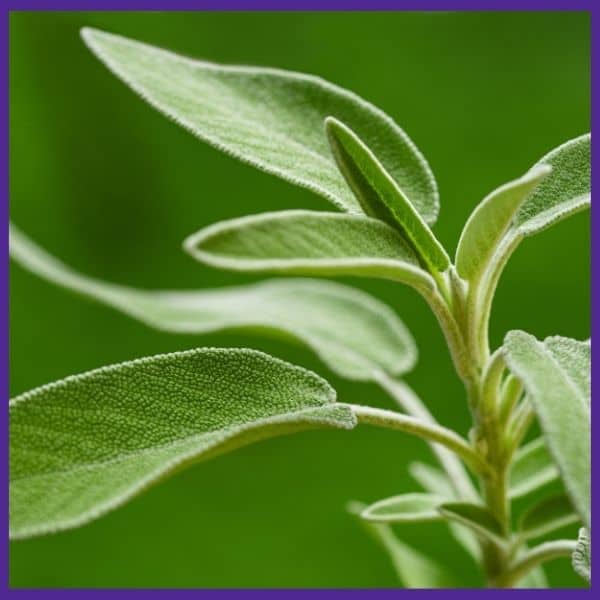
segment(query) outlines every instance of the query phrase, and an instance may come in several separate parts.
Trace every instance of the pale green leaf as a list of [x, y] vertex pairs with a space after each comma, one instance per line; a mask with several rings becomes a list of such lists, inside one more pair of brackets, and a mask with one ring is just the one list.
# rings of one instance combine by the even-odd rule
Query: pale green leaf
[[572, 555], [572, 564], [574, 571], [589, 583], [591, 583], [591, 537], [589, 532], [585, 527], [580, 529], [576, 547]]
[[12, 538], [23, 538], [79, 526], [122, 504], [154, 483], [191, 464], [271, 436], [319, 427], [352, 428], [356, 422], [350, 409], [335, 403], [335, 392], [328, 383], [313, 373], [256, 351], [243, 349], [199, 349], [141, 359], [95, 370], [38, 388], [14, 398], [10, 403], [10, 529]]
[[524, 539], [528, 539], [542, 536], [568, 525], [575, 523], [580, 519], [574, 511], [572, 504], [566, 494], [560, 493], [544, 498], [532, 506], [522, 515], [519, 525], [520, 534]]
[[309, 275], [354, 275], [390, 279], [433, 290], [434, 280], [421, 268], [415, 255], [397, 231], [380, 221], [363, 216], [298, 210], [254, 215], [222, 222], [207, 227], [186, 239], [183, 248], [199, 261], [212, 266], [239, 271], [287, 273]]
[[471, 529], [479, 536], [497, 543], [503, 543], [504, 533], [500, 524], [486, 507], [470, 503], [462, 502], [449, 502], [443, 504], [438, 507], [439, 512], [445, 517], [463, 525]]
[[327, 117], [325, 124], [333, 154], [343, 175], [359, 200], [364, 212], [368, 215], [379, 219], [400, 230], [423, 262], [433, 271], [445, 271], [450, 265], [450, 260], [445, 250], [406, 195], [363, 141], [347, 125], [332, 117]]
[[554, 459], [575, 508], [586, 525], [590, 523], [590, 468], [591, 463], [589, 374], [590, 370], [590, 344], [556, 336], [541, 342], [523, 331], [512, 331], [506, 336], [504, 345], [507, 363], [513, 374], [521, 379], [535, 409], [550, 452]]
[[427, 222], [435, 222], [439, 206], [437, 187], [429, 166], [407, 135], [383, 112], [353, 93], [313, 76], [269, 68], [221, 65], [192, 59], [120, 36], [85, 28], [82, 32], [83, 39], [100, 60], [116, 75], [152, 106], [209, 144], [243, 161], [324, 196], [344, 211], [360, 212], [360, 207], [338, 170], [329, 150], [322, 123], [327, 116], [334, 116], [349, 124], [372, 149]]
[[336, 373], [347, 378], [361, 380], [373, 379], [380, 370], [398, 375], [410, 370], [416, 362], [417, 352], [412, 337], [395, 313], [388, 307], [374, 298], [353, 288], [332, 282], [303, 279], [272, 280], [251, 285], [208, 290], [149, 291], [111, 284], [76, 272], [40, 248], [11, 224], [10, 233], [10, 256], [24, 267], [49, 281], [109, 305], [155, 328], [176, 333], [205, 333], [224, 330], [250, 330], [261, 334], [289, 336], [307, 345]]
[[361, 517], [369, 521], [394, 523], [432, 521], [440, 520], [441, 516], [436, 508], [448, 498], [432, 494], [420, 493], [409, 493], [384, 499], [376, 502], [366, 507], [361, 513]]
[[[415, 589], [427, 589], [456, 587], [456, 582], [450, 573], [443, 567], [435, 561], [398, 539], [390, 526], [384, 523], [375, 523], [360, 519], [360, 523], [367, 532], [385, 549], [389, 556], [399, 579], [405, 587]], [[352, 502], [347, 506], [350, 513], [359, 517], [365, 506], [358, 502]]]
[[549, 453], [544, 439], [540, 437], [536, 439], [519, 449], [515, 456], [510, 473], [510, 488], [509, 493], [511, 498], [518, 498], [526, 495], [559, 478], [559, 472]]
[[477, 281], [481, 276], [496, 249], [502, 240], [519, 208], [529, 195], [551, 171], [551, 167], [543, 164], [532, 169], [522, 177], [503, 185], [492, 192], [478, 205], [470, 216], [464, 228], [459, 241], [456, 254], [456, 268], [459, 275], [466, 280]]
[[535, 166], [548, 165], [552, 167], [552, 172], [533, 192], [522, 205], [514, 220], [513, 228], [521, 235], [528, 236], [544, 229], [576, 212], [589, 207], [591, 196], [590, 153], [591, 137], [589, 133], [568, 141], [554, 149], [538, 161]]

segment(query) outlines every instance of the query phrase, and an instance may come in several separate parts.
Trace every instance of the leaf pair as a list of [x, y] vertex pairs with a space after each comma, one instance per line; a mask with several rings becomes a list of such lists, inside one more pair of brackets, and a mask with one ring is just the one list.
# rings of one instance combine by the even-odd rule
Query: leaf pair
[[204, 263], [236, 270], [327, 275], [362, 275], [395, 279], [420, 288], [432, 286], [423, 265], [434, 273], [446, 270], [450, 263], [446, 253], [427, 225], [435, 221], [439, 208], [437, 186], [428, 164], [406, 134], [385, 113], [348, 91], [311, 76], [270, 69], [222, 66], [189, 59], [112, 34], [86, 29], [81, 34], [90, 48], [110, 69], [145, 100], [208, 143], [259, 168], [321, 194], [350, 215], [289, 211], [229, 221], [206, 229], [187, 239], [184, 248]]
[[414, 340], [402, 322], [391, 309], [371, 296], [350, 287], [335, 283], [303, 279], [272, 280], [251, 285], [210, 290], [148, 291], [112, 284], [80, 274], [46, 252], [11, 224], [10, 231], [10, 258], [40, 277], [108, 305], [157, 329], [177, 333], [206, 333], [225, 330], [251, 331], [263, 334], [290, 337], [309, 346], [332, 371], [343, 377], [359, 380], [372, 380], [380, 370], [398, 376], [412, 369], [417, 359], [417, 352]]

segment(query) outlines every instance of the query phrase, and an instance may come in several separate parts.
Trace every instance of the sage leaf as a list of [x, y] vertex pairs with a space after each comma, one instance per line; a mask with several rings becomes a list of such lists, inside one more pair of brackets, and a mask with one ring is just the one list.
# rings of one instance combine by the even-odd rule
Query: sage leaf
[[461, 524], [473, 530], [478, 536], [500, 544], [504, 543], [504, 533], [501, 525], [486, 507], [470, 503], [462, 502], [451, 502], [442, 504], [438, 507], [438, 511], [446, 518]]
[[510, 472], [510, 481], [509, 494], [512, 499], [518, 498], [526, 495], [559, 478], [559, 472], [549, 453], [544, 439], [540, 437], [523, 446], [516, 454]]
[[554, 149], [539, 160], [534, 167], [546, 164], [553, 168], [551, 174], [542, 181], [521, 206], [515, 218], [513, 226], [516, 232], [525, 236], [532, 235], [547, 228], [553, 224], [589, 206], [591, 197], [590, 151], [591, 137], [588, 133], [565, 143]]
[[589, 583], [591, 583], [591, 537], [589, 531], [585, 528], [580, 528], [579, 533], [578, 540], [574, 551], [572, 555], [572, 564], [574, 571]]
[[432, 494], [418, 493], [409, 493], [384, 499], [367, 506], [361, 513], [361, 517], [369, 521], [394, 523], [411, 522], [434, 521], [440, 520], [441, 516], [436, 508], [445, 501], [444, 497]]
[[42, 278], [110, 306], [157, 329], [175, 333], [204, 333], [235, 330], [250, 331], [265, 335], [285, 336], [305, 344], [314, 351], [331, 370], [342, 377], [358, 380], [373, 380], [382, 371], [400, 375], [412, 369], [416, 362], [417, 354], [414, 340], [402, 322], [389, 307], [364, 292], [333, 282], [304, 279], [274, 279], [250, 285], [207, 290], [150, 291], [112, 284], [80, 274], [46, 252], [11, 224], [10, 231], [10, 254], [14, 261]]
[[430, 270], [444, 272], [450, 265], [450, 260], [445, 250], [422, 217], [398, 185], [385, 169], [374, 154], [354, 132], [343, 123], [332, 117], [327, 117], [325, 124], [333, 154], [344, 177], [353, 190], [366, 214], [384, 221], [400, 230], [423, 262]]
[[579, 519], [578, 515], [574, 512], [572, 504], [567, 495], [563, 493], [560, 493], [544, 498], [527, 510], [522, 516], [520, 520], [519, 528], [521, 536], [525, 539], [529, 539], [545, 535], [570, 524], [576, 523]]
[[586, 526], [590, 525], [590, 473], [591, 453], [590, 430], [590, 392], [589, 383], [590, 361], [590, 341], [582, 342], [557, 336], [546, 339], [543, 343], [523, 331], [511, 331], [506, 336], [504, 346], [507, 363], [513, 374], [521, 379], [535, 409], [550, 452], [558, 467], [565, 486], [573, 504]]
[[[388, 524], [371, 522], [359, 518], [362, 527], [387, 551], [399, 579], [406, 588], [417, 589], [426, 589], [455, 587], [456, 583], [453, 577], [443, 566], [399, 539]], [[366, 506], [356, 501], [348, 504], [348, 511], [359, 517]]]
[[38, 388], [14, 398], [10, 403], [10, 534], [12, 538], [26, 538], [82, 525], [117, 507], [158, 481], [191, 464], [274, 435], [321, 427], [351, 429], [356, 422], [351, 410], [335, 403], [335, 392], [327, 382], [313, 373], [257, 351], [242, 349], [198, 349], [141, 359], [95, 370]]
[[397, 231], [380, 221], [363, 216], [300, 210], [293, 210], [248, 216], [218, 223], [207, 227], [187, 238], [184, 243], [185, 250], [196, 259], [211, 266], [239, 271], [284, 273], [308, 275], [353, 275], [389, 279], [406, 283], [418, 288], [433, 289], [435, 284], [431, 276], [419, 266], [418, 259]]
[[332, 159], [323, 129], [323, 121], [328, 116], [334, 116], [349, 124], [372, 149], [427, 222], [435, 222], [439, 206], [437, 187], [428, 164], [402, 129], [380, 110], [351, 92], [314, 76], [269, 68], [220, 65], [188, 58], [133, 40], [85, 27], [82, 31], [83, 40], [97, 57], [119, 78], [153, 107], [210, 145], [256, 167], [323, 196], [345, 211], [361, 213], [360, 207]]
[[456, 254], [456, 268], [459, 275], [466, 280], [473, 281], [479, 280], [494, 252], [508, 230], [518, 209], [530, 194], [551, 171], [551, 167], [547, 165], [539, 165], [531, 170], [522, 177], [503, 185], [492, 192], [478, 205], [469, 218], [464, 228], [459, 241]]

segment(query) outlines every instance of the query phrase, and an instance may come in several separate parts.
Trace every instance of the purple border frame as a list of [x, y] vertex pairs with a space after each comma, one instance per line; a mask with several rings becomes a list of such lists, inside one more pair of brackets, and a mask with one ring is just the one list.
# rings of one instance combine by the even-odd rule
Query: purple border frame
[[[1, 286], [3, 290], [1, 298], [2, 329], [5, 333], [1, 352], [2, 364], [0, 373], [4, 395], [9, 398], [9, 288], [8, 265], [9, 165], [9, 17], [10, 11], [185, 11], [397, 11], [586, 11], [591, 14], [592, 40], [592, 126], [600, 120], [600, 111], [595, 110], [595, 100], [598, 96], [600, 41], [600, 5], [590, 0], [239, 0], [6, 0], [0, 8], [0, 25], [5, 38], [0, 52], [1, 64], [0, 69], [4, 90], [1, 101], [3, 141], [2, 145], [0, 181], [4, 181], [0, 197], [0, 221], [2, 225]], [[257, 600], [281, 595], [296, 600], [343, 598], [347, 600], [370, 597], [379, 600], [390, 599], [403, 590], [389, 589], [318, 589], [178, 590], [104, 589], [100, 590], [62, 589], [40, 590], [12, 589], [8, 588], [8, 484], [0, 502], [4, 517], [1, 521], [0, 535], [5, 541], [0, 550], [1, 567], [0, 578], [0, 593], [25, 599], [42, 597], [54, 600], [66, 597], [120, 598], [149, 596], [166, 598], [173, 594], [190, 596], [197, 593], [205, 598]], [[458, 600], [464, 594], [509, 594], [515, 596], [548, 594], [555, 598], [590, 595], [591, 589], [551, 590], [406, 590], [410, 593], [444, 596]], [[596, 239], [594, 233], [600, 226], [600, 212], [596, 215], [592, 209], [592, 264], [592, 304], [591, 327], [593, 336], [600, 335], [600, 319], [596, 315], [596, 304], [600, 304], [600, 277], [596, 273], [597, 258], [600, 252], [600, 238]], [[5, 435], [0, 454], [0, 468], [3, 481], [8, 482], [8, 411], [2, 411], [0, 426]], [[600, 365], [596, 368], [592, 360], [592, 396], [600, 387]], [[592, 473], [592, 501], [600, 497], [593, 466]], [[594, 442], [592, 436], [592, 466], [600, 451], [600, 438]], [[592, 153], [592, 180], [596, 170], [600, 168], [600, 154]]]

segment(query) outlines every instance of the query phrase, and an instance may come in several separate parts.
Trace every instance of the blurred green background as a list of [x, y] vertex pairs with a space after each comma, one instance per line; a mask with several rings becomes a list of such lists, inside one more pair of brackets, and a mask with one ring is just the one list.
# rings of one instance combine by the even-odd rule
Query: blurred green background
[[[355, 91], [385, 110], [408, 132], [430, 162], [440, 185], [442, 206], [436, 233], [453, 252], [463, 223], [477, 202], [494, 187], [523, 173], [549, 149], [590, 129], [589, 15], [575, 13], [11, 13], [10, 46], [11, 215], [15, 223], [47, 249], [84, 272], [116, 282], [151, 288], [197, 288], [250, 282], [257, 278], [213, 270], [196, 264], [179, 249], [184, 236], [211, 222], [250, 213], [286, 208], [329, 208], [323, 199], [242, 164], [206, 146], [147, 106], [104, 68], [81, 43], [78, 30], [87, 24], [217, 62], [265, 65], [317, 74]], [[351, 432], [311, 432], [265, 442], [188, 470], [98, 521], [73, 532], [11, 544], [11, 585], [17, 587], [386, 587], [398, 585], [388, 559], [343, 509], [347, 499], [369, 500], [416, 489], [406, 467], [412, 459], [433, 461], [425, 444], [407, 436], [366, 427]], [[152, 331], [118, 313], [51, 286], [11, 266], [11, 394], [15, 394], [66, 375], [141, 356], [204, 345], [255, 347], [317, 371], [333, 382], [342, 400], [393, 406], [374, 385], [343, 382], [328, 372], [307, 349], [241, 335], [177, 336]], [[507, 329], [523, 328], [540, 337], [552, 334], [589, 337], [589, 215], [581, 214], [522, 244], [509, 265], [499, 287], [493, 315], [492, 342], [498, 345]], [[346, 280], [388, 301], [414, 332], [421, 353], [419, 366], [407, 378], [443, 423], [465, 434], [470, 422], [464, 398], [434, 318], [414, 291], [382, 281]], [[478, 573], [441, 524], [403, 526], [402, 537], [449, 566], [462, 586], [480, 585]], [[565, 559], [547, 569], [552, 585], [567, 587], [581, 585]]]

